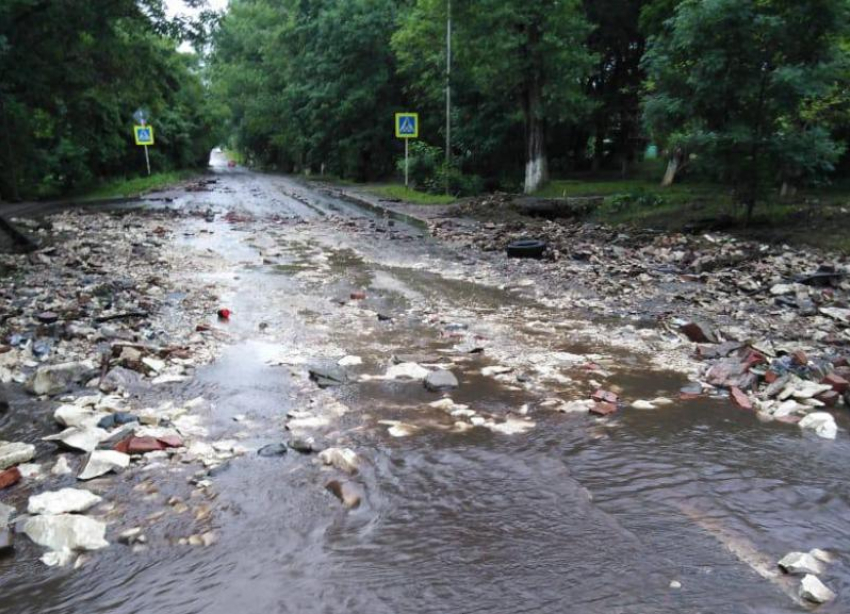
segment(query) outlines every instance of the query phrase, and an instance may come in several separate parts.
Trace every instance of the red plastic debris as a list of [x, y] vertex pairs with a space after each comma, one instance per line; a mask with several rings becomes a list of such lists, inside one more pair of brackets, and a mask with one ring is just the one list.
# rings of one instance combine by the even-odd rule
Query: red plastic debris
[[835, 373], [833, 373], [826, 376], [822, 381], [823, 384], [832, 386], [833, 390], [838, 393], [845, 393], [850, 387], [850, 383], [846, 379]]
[[603, 416], [607, 416], [617, 412], [618, 408], [616, 404], [612, 403], [604, 402], [596, 402], [593, 407], [590, 408], [589, 412], [596, 415]]
[[599, 403], [617, 404], [619, 399], [615, 393], [601, 389], [599, 389], [591, 395], [591, 399]]
[[18, 483], [21, 479], [21, 473], [17, 467], [13, 467], [0, 473], [0, 489], [4, 489]]
[[747, 395], [737, 387], [732, 387], [730, 390], [730, 397], [735, 405], [736, 405], [742, 409], [748, 410], [752, 410], [753, 406], [751, 401]]
[[229, 321], [232, 313], [229, 309], [225, 308], [221, 308], [223, 309], [219, 309], [217, 313], [219, 320], [225, 321]]

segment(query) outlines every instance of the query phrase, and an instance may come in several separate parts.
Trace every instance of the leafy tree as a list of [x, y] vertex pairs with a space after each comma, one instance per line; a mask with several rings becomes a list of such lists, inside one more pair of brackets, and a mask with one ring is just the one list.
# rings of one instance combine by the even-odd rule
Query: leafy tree
[[[458, 96], [458, 121], [461, 141], [471, 148], [477, 139], [500, 145], [517, 133], [522, 135], [525, 175], [524, 186], [527, 193], [537, 190], [548, 178], [547, 138], [553, 125], [577, 123], [586, 113], [589, 106], [582, 84], [590, 69], [592, 58], [585, 44], [590, 29], [577, 0], [482, 0], [474, 3], [456, 3], [453, 19], [455, 26], [454, 89]], [[444, 51], [446, 7], [444, 0], [418, 0], [404, 17], [393, 41], [403, 75], [408, 78], [410, 93], [435, 110], [444, 93], [445, 55]], [[474, 115], [487, 121], [483, 130], [465, 130], [464, 119]]]
[[739, 202], [746, 206], [748, 220], [766, 184], [812, 179], [831, 170], [844, 148], [834, 140], [822, 115], [814, 111], [836, 91], [836, 64], [844, 58], [838, 43], [847, 32], [847, 2], [838, 0], [684, 0], [659, 34], [652, 38], [644, 61], [648, 76], [645, 115], [648, 128], [680, 151], [694, 152], [697, 164], [718, 178], [733, 185]]
[[110, 2], [82, 3], [71, 0], [7, 0], [0, 5], [0, 131], [3, 145], [0, 155], [0, 198], [46, 196], [72, 190], [109, 176], [137, 172], [144, 168], [140, 149], [132, 143], [132, 112], [140, 106], [148, 108], [157, 131], [158, 145], [151, 151], [159, 168], [204, 164], [215, 139], [213, 109], [204, 99], [204, 91], [198, 75], [197, 58], [177, 52], [178, 40], [168, 37], [181, 29], [165, 19], [161, 0], [114, 0]]

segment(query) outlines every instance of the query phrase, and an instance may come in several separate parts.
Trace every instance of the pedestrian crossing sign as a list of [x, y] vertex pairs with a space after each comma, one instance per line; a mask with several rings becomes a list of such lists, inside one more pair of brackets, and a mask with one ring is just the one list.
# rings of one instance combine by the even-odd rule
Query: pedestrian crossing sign
[[135, 144], [141, 146], [149, 146], [154, 145], [154, 136], [153, 127], [149, 125], [134, 125]]
[[395, 129], [396, 137], [402, 139], [413, 139], [418, 138], [419, 131], [418, 120], [418, 113], [396, 113], [395, 118]]

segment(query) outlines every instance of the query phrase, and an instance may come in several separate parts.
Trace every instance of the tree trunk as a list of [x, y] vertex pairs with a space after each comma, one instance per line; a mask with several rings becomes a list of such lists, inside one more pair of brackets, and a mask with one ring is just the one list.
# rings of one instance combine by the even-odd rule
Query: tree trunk
[[676, 148], [669, 159], [667, 169], [661, 183], [662, 187], [669, 187], [675, 182], [676, 176], [680, 169], [682, 168], [684, 160], [684, 154], [681, 148]]
[[524, 191], [529, 194], [539, 190], [548, 180], [548, 164], [545, 145], [545, 122], [542, 117], [540, 84], [536, 78], [532, 78], [524, 97], [525, 133], [525, 141], [526, 157]]
[[604, 152], [605, 130], [600, 121], [597, 125], [594, 141], [594, 148], [592, 164], [592, 172], [596, 173], [601, 170], [604, 157]]

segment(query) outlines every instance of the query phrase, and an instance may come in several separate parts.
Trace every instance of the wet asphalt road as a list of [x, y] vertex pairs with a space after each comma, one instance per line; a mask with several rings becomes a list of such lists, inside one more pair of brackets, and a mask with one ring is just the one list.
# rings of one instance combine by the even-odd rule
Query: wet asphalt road
[[[233, 313], [223, 354], [191, 383], [170, 389], [176, 399], [204, 396], [214, 404], [204, 417], [214, 439], [234, 438], [251, 449], [290, 438], [287, 415], [298, 409], [328, 417], [328, 424], [311, 432], [324, 444], [352, 447], [365, 462], [353, 480], [364, 495], [360, 508], [348, 512], [323, 486], [339, 475], [301, 454], [266, 459], [250, 453], [214, 476], [213, 526], [220, 539], [209, 547], [178, 546], [174, 538], [192, 532], [195, 519], [171, 513], [148, 524], [149, 547], [137, 553], [119, 543], [91, 556], [80, 569], [44, 569], [34, 547], [0, 561], [0, 613], [139, 612], [198, 613], [564, 613], [787, 613], [807, 610], [788, 594], [789, 582], [764, 578], [764, 569], [790, 551], [821, 547], [840, 555], [822, 578], [840, 597], [819, 612], [845, 612], [850, 594], [850, 488], [845, 476], [850, 450], [845, 431], [828, 443], [786, 425], [766, 425], [720, 401], [678, 402], [653, 412], [625, 411], [610, 420], [548, 412], [541, 404], [549, 397], [571, 400], [588, 391], [590, 375], [539, 358], [555, 352], [594, 356], [594, 362], [613, 365], [606, 383], [620, 385], [629, 398], [677, 397], [683, 376], [651, 370], [642, 357], [577, 341], [570, 327], [548, 328], [561, 314], [551, 312], [530, 295], [475, 282], [486, 273], [472, 255], [436, 244], [418, 228], [384, 219], [290, 179], [225, 168], [215, 159], [217, 181], [208, 192], [176, 193], [147, 205], [197, 213], [176, 220], [175, 248], [195, 255], [200, 266], [178, 272], [184, 284], [210, 284]], [[458, 429], [453, 418], [427, 404], [439, 398], [416, 382], [373, 380], [321, 392], [306, 377], [307, 365], [355, 354], [364, 360], [352, 376], [384, 374], [393, 354], [427, 354], [451, 364], [462, 385], [450, 397], [500, 424], [508, 416], [534, 423], [526, 433], [506, 434], [483, 428]], [[128, 506], [128, 523], [142, 522], [133, 511], [142, 481], [154, 479], [163, 500], [185, 488], [186, 474], [125, 475], [115, 490]], [[511, 360], [526, 366], [499, 378], [482, 376], [481, 368]], [[392, 437], [387, 420], [409, 425], [408, 437]], [[486, 342], [485, 352], [472, 354], [462, 345], [478, 338]], [[367, 292], [366, 301], [349, 300], [355, 290]], [[517, 380], [517, 374], [528, 372], [533, 386]]]

